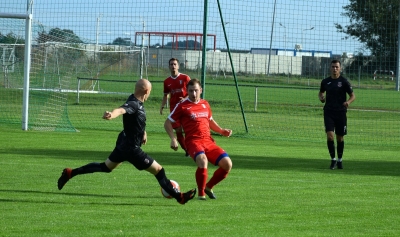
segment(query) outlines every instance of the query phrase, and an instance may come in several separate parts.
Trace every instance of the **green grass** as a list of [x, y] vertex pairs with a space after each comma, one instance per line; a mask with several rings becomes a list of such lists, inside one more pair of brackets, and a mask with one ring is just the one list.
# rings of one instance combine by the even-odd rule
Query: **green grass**
[[[203, 201], [194, 200], [183, 206], [162, 197], [157, 181], [147, 172], [140, 172], [126, 162], [109, 174], [99, 173], [74, 177], [61, 192], [57, 190], [56, 181], [64, 167], [77, 167], [93, 161], [104, 161], [113, 148], [117, 131], [86, 130], [76, 133], [21, 131], [19, 127], [0, 126], [0, 150], [1, 162], [0, 203], [1, 207], [0, 236], [399, 236], [400, 232], [399, 175], [398, 147], [346, 145], [343, 170], [328, 170], [329, 160], [324, 138], [317, 143], [251, 139], [236, 137], [227, 138], [215, 136], [217, 143], [226, 149], [233, 161], [233, 169], [229, 176], [214, 189], [218, 199]], [[149, 143], [142, 148], [163, 165], [169, 178], [178, 181], [184, 191], [196, 186], [194, 176], [196, 165], [189, 159], [184, 157], [182, 151], [175, 152], [169, 149], [169, 141], [166, 133], [149, 133]], [[209, 176], [214, 171], [216, 167], [210, 167]]]
[[[237, 92], [231, 81], [231, 86], [223, 86], [219, 84], [207, 84], [205, 96], [212, 106], [214, 118], [223, 126], [234, 130], [234, 136], [256, 137], [262, 139], [318, 142], [324, 137], [322, 109], [323, 105], [317, 99], [318, 88], [296, 88], [278, 87], [274, 85], [268, 86], [254, 83], [250, 86], [240, 86], [241, 99], [247, 126], [247, 133], [241, 110], [241, 106], [237, 98]], [[76, 93], [68, 93], [67, 107], [61, 106], [62, 111], [53, 110], [48, 108], [62, 102], [57, 102], [57, 94], [43, 91], [31, 91], [31, 106], [29, 112], [30, 119], [29, 124], [31, 129], [40, 126], [50, 113], [55, 116], [50, 121], [60, 124], [65, 124], [64, 129], [61, 125], [55, 130], [67, 130], [68, 126], [73, 127], [79, 130], [86, 129], [117, 131], [122, 128], [119, 120], [110, 122], [99, 119], [103, 112], [120, 106], [132, 90], [126, 83], [109, 83], [103, 82], [102, 86], [117, 86], [112, 90], [122, 92], [126, 94], [80, 94], [80, 104], [76, 103]], [[347, 141], [360, 145], [383, 145], [400, 146], [400, 132], [400, 93], [391, 90], [355, 89], [357, 99], [350, 107], [348, 115], [348, 126], [349, 136], [355, 137]], [[0, 116], [0, 122], [7, 124], [21, 124], [22, 97], [21, 90], [0, 88], [0, 93], [3, 99], [0, 105], [3, 112]], [[152, 95], [145, 105], [148, 115], [148, 132], [163, 132], [163, 124], [167, 115], [159, 116], [159, 108], [162, 97], [162, 84], [159, 80], [153, 83]], [[255, 89], [258, 85], [258, 98], [257, 109], [255, 112]]]

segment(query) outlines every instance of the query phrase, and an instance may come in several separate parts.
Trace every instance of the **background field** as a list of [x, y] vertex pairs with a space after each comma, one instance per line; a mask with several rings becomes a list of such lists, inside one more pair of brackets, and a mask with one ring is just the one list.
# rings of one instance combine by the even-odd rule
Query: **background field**
[[[241, 105], [238, 98], [238, 93], [233, 80], [211, 80], [207, 83], [204, 97], [211, 103], [213, 114], [217, 121], [233, 129], [235, 136], [265, 138], [281, 140], [304, 141], [316, 142], [325, 137], [323, 123], [323, 106], [317, 98], [319, 79], [313, 79], [311, 86], [283, 86], [277, 82], [261, 82], [251, 81], [241, 78], [238, 87], [241, 99]], [[105, 109], [109, 110], [121, 105], [133, 89], [135, 82], [124, 80], [124, 82], [99, 81], [103, 91], [97, 94], [89, 93], [79, 93], [79, 103], [77, 103], [77, 92], [64, 93], [65, 99], [60, 105], [55, 104], [54, 98], [61, 95], [49, 91], [31, 90], [30, 93], [32, 106], [29, 111], [30, 121], [30, 129], [49, 130], [63, 131], [67, 130], [72, 131], [84, 129], [110, 130], [117, 131], [121, 128], [120, 122], [114, 121], [110, 123], [98, 119]], [[400, 93], [390, 90], [353, 87], [357, 100], [349, 107], [348, 118], [348, 132], [357, 139], [348, 139], [351, 144], [367, 145], [400, 146]], [[146, 105], [148, 116], [148, 130], [152, 132], [163, 132], [163, 123], [168, 113], [168, 109], [164, 111], [165, 115], [159, 116], [159, 109], [162, 98], [162, 81], [165, 77], [155, 77], [151, 79], [153, 86], [152, 94]], [[19, 125], [21, 123], [22, 97], [21, 89], [0, 88], [0, 92], [4, 99], [0, 105], [4, 113], [0, 115], [0, 119], [3, 123]], [[257, 102], [255, 98], [257, 92]], [[243, 105], [243, 114], [241, 108]]]
[[[121, 128], [120, 122], [107, 123], [98, 119], [99, 114], [120, 105], [133, 90], [135, 81], [141, 77], [148, 78], [154, 85], [152, 97], [146, 105], [149, 115], [149, 132], [163, 132], [162, 123], [166, 116], [159, 116], [158, 111], [162, 96], [162, 80], [169, 76], [168, 59], [174, 57], [180, 59], [180, 71], [194, 78], [200, 78], [205, 86], [203, 95], [210, 103], [217, 121], [234, 130], [234, 136], [272, 140], [318, 142], [325, 137], [322, 116], [322, 105], [316, 97], [321, 80], [329, 75], [329, 66], [332, 59], [339, 59], [342, 63], [342, 74], [351, 81], [357, 98], [350, 106], [348, 127], [349, 137], [347, 144], [400, 147], [400, 105], [398, 59], [399, 2], [394, 0], [387, 1], [381, 8], [371, 1], [359, 0], [339, 0], [333, 9], [328, 0], [288, 1], [250, 1], [244, 5], [239, 0], [219, 1], [194, 1], [183, 0], [179, 3], [135, 0], [111, 1], [62, 2], [49, 4], [44, 0], [26, 6], [26, 1], [16, 0], [12, 2], [0, 2], [0, 9], [10, 15], [32, 10], [32, 43], [29, 92], [29, 111], [25, 129], [47, 131], [73, 131], [89, 129], [117, 131]], [[23, 76], [24, 72], [25, 24], [24, 19], [0, 18], [0, 33], [5, 36], [1, 38], [0, 60], [2, 67], [0, 84], [0, 122], [11, 126], [21, 124]], [[171, 23], [169, 8], [180, 12]], [[200, 38], [206, 32], [208, 37]]]
[[[328, 170], [329, 160], [324, 139], [317, 143], [264, 140], [235, 137], [227, 138], [216, 136], [216, 141], [228, 151], [233, 161], [233, 170], [226, 180], [214, 189], [219, 199], [203, 201], [194, 200], [181, 207], [176, 201], [162, 198], [157, 181], [149, 173], [136, 171], [130, 164], [124, 164], [110, 174], [95, 174], [75, 177], [59, 192], [56, 186], [56, 181], [64, 167], [76, 167], [94, 161], [103, 161], [112, 149], [117, 135], [116, 131], [97, 131], [83, 130], [78, 133], [27, 131], [0, 126], [0, 162], [1, 166], [0, 199], [0, 227], [0, 236], [206, 236], [398, 236], [400, 232], [398, 225], [400, 220], [399, 189], [399, 174], [398, 149], [394, 147], [346, 145], [343, 170]], [[174, 152], [168, 148], [169, 142], [166, 133], [149, 133], [149, 143], [143, 148], [165, 167], [168, 177], [179, 182], [184, 191], [195, 186], [194, 174], [196, 167], [191, 160], [184, 157], [182, 151]], [[209, 174], [216, 169], [211, 166]]]

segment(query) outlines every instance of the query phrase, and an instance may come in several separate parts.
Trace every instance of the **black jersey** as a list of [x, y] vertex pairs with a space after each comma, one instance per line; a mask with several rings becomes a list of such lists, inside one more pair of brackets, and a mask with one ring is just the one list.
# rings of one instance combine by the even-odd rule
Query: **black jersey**
[[123, 116], [123, 123], [124, 133], [126, 137], [129, 141], [128, 143], [130, 146], [139, 147], [141, 146], [143, 137], [145, 132], [146, 122], [146, 115], [144, 107], [143, 102], [139, 101], [132, 93], [127, 100], [123, 106], [119, 106], [127, 111]]
[[326, 101], [324, 106], [324, 110], [342, 111], [346, 111], [347, 109], [343, 104], [346, 100], [346, 93], [350, 95], [353, 91], [351, 85], [347, 79], [341, 76], [338, 76], [340, 77], [336, 79], [332, 79], [331, 77], [326, 78], [321, 81], [320, 92], [322, 93], [326, 92]]

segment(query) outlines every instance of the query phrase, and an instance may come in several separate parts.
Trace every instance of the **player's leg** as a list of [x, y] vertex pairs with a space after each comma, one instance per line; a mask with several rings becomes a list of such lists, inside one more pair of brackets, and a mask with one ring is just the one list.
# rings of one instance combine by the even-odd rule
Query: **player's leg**
[[334, 132], [332, 131], [328, 131], [326, 132], [327, 138], [327, 145], [329, 153], [331, 158], [331, 162], [330, 169], [334, 169], [336, 165], [337, 162], [335, 154], [334, 134]]
[[195, 174], [197, 186], [199, 191], [198, 196], [200, 201], [201, 200], [205, 200], [205, 191], [206, 184], [208, 177], [208, 161], [206, 156], [204, 152], [201, 152], [200, 154], [199, 152], [195, 158], [195, 161], [198, 167]]
[[92, 173], [97, 172], [102, 172], [109, 173], [121, 163], [125, 160], [126, 154], [121, 150], [117, 148], [123, 141], [124, 137], [124, 133], [122, 132], [118, 135], [117, 142], [116, 146], [105, 162], [99, 163], [90, 163], [81, 167], [75, 169], [67, 168], [64, 169], [58, 181], [58, 189], [61, 190], [66, 183], [73, 177], [77, 175]]
[[114, 162], [109, 159], [108, 158], [105, 162], [99, 163], [94, 162], [92, 163], [87, 164], [78, 168], [73, 169], [69, 168], [65, 168], [62, 173], [59, 179], [58, 180], [58, 189], [61, 190], [66, 183], [72, 178], [77, 175], [92, 173], [99, 172], [103, 172], [108, 173], [110, 172], [120, 164], [119, 162]]
[[232, 168], [232, 162], [230, 158], [226, 152], [221, 148], [214, 143], [215, 144], [210, 144], [206, 146], [210, 148], [211, 149], [206, 152], [209, 162], [210, 162], [215, 165], [218, 165], [219, 167], [214, 173], [210, 180], [207, 183], [205, 188], [205, 192], [208, 196], [208, 197], [212, 199], [216, 199], [216, 197], [212, 189], [219, 183], [227, 177]]
[[213, 175], [209, 181], [206, 185], [207, 188], [211, 189], [220, 182], [227, 177], [232, 167], [232, 162], [230, 158], [230, 157], [227, 156], [220, 160], [218, 165], [219, 167], [214, 173]]
[[131, 156], [135, 158], [129, 160], [129, 162], [133, 164], [138, 170], [145, 170], [150, 173], [154, 175], [158, 182], [161, 187], [169, 194], [177, 200], [180, 204], [184, 204], [190, 200], [194, 197], [196, 193], [196, 189], [192, 189], [185, 193], [181, 193], [174, 189], [170, 181], [166, 176], [164, 168], [157, 162], [140, 149], [137, 149], [135, 156]]
[[[161, 187], [172, 196], [175, 198], [179, 198], [180, 196], [179, 192], [173, 188], [172, 184], [171, 184], [169, 179], [166, 176], [164, 168], [157, 162], [155, 160], [151, 159], [151, 164], [149, 167], [145, 168], [146, 171], [154, 175]], [[139, 167], [137, 166], [136, 166], [137, 168]]]
[[336, 165], [336, 159], [334, 139], [335, 123], [334, 118], [332, 112], [325, 110], [324, 111], [324, 121], [325, 129], [327, 140], [327, 145], [328, 151], [330, 155], [331, 160], [330, 169], [334, 169]]
[[343, 163], [342, 159], [344, 148], [344, 137], [339, 135], [336, 135], [337, 147], [337, 156], [338, 154], [337, 167], [339, 169], [343, 169]]
[[204, 151], [205, 151], [205, 144], [203, 140], [187, 140], [186, 142], [188, 149], [188, 153], [191, 154], [192, 158], [195, 162], [197, 166], [197, 169], [195, 173], [195, 176], [198, 189], [198, 196], [200, 200], [205, 200], [205, 193], [204, 191], [208, 177], [208, 161]]
[[337, 168], [339, 169], [343, 169], [343, 163], [342, 159], [344, 150], [344, 137], [347, 133], [347, 120], [346, 113], [344, 112], [342, 113], [340, 113], [337, 119], [336, 131], [337, 151], [338, 160], [337, 163]]

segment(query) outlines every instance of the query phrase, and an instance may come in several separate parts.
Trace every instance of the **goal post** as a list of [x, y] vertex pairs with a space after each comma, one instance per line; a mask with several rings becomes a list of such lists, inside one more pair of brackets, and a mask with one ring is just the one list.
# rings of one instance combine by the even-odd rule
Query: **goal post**
[[0, 13], [0, 18], [24, 19], [25, 19], [25, 38], [24, 61], [24, 76], [23, 95], [22, 118], [22, 130], [28, 130], [28, 122], [29, 100], [29, 84], [30, 76], [29, 78], [30, 73], [31, 51], [31, 44], [32, 34], [31, 36], [32, 28], [32, 20], [33, 14], [16, 14], [4, 13]]

